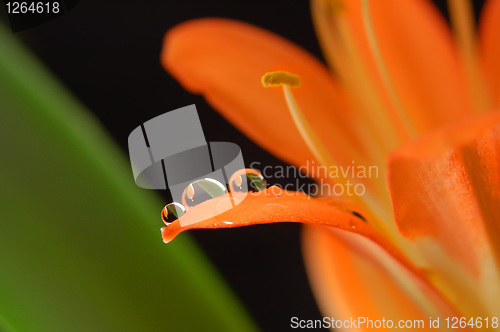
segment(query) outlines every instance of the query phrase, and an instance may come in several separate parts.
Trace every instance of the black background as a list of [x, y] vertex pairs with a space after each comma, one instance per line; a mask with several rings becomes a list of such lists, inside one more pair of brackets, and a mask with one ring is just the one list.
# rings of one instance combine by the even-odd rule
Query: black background
[[[61, 17], [31, 29], [16, 33], [98, 119], [126, 154], [128, 134], [140, 124], [162, 113], [193, 103], [197, 106], [207, 141], [230, 141], [242, 147], [246, 165], [256, 160], [264, 165], [285, 165], [247, 139], [220, 116], [200, 97], [184, 91], [177, 82], [166, 73], [158, 62], [164, 33], [172, 26], [189, 19], [212, 16], [233, 18], [255, 24], [288, 38], [322, 59], [311, 21], [308, 1], [284, 1], [185, 1], [181, 2], [139, 1], [132, 2], [116, 1], [80, 1], [77, 6]], [[289, 329], [291, 317], [297, 316], [303, 319], [317, 319], [321, 317], [310, 289], [303, 265], [300, 244], [300, 226], [295, 224], [277, 224], [225, 230], [190, 231], [264, 331], [281, 331]], [[437, 1], [438, 6], [446, 17], [445, 1]], [[287, 179], [268, 179], [273, 183], [285, 183]], [[176, 303], [165, 303], [166, 310]], [[481, 0], [474, 3], [477, 8], [481, 8]], [[168, 194], [159, 192], [169, 202]]]

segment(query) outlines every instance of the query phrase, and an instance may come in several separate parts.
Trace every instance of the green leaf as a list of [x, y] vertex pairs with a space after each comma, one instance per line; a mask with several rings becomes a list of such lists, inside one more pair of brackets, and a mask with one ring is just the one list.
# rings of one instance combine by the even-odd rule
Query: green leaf
[[134, 183], [128, 159], [114, 144], [95, 120], [4, 28], [0, 26], [0, 316], [4, 327], [17, 332], [31, 331], [149, 331], [254, 331], [256, 327], [202, 253], [185, 234], [170, 245], [163, 245], [160, 234], [160, 213], [164, 203], [151, 191], [140, 189]]

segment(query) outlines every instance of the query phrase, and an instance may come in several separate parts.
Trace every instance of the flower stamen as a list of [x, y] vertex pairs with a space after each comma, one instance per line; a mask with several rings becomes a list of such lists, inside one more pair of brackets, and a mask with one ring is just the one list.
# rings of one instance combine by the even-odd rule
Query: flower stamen
[[[297, 82], [296, 78], [301, 79], [296, 75], [280, 71], [267, 73], [262, 78], [262, 82], [263, 86], [268, 87], [282, 86], [287, 105], [293, 120], [302, 138], [314, 156], [325, 167], [339, 165], [328, 151], [314, 131], [314, 130], [307, 120], [295, 98], [290, 86], [286, 83], [289, 81]], [[370, 192], [366, 192], [363, 197], [354, 195], [352, 199], [372, 213], [370, 223], [382, 233], [386, 235], [389, 240], [415, 261], [422, 261], [408, 244], [407, 244], [398, 231], [392, 218], [392, 211], [386, 209], [386, 206], [380, 202], [379, 196], [384, 194], [375, 194]], [[358, 181], [352, 178], [347, 179], [344, 175], [340, 175], [340, 178], [335, 182], [340, 183], [350, 181], [357, 183]]]
[[[386, 110], [380, 97], [376, 92], [375, 85], [369, 74], [361, 55], [357, 44], [350, 30], [344, 13], [331, 10], [331, 1], [311, 1], [312, 9], [318, 32], [323, 40], [322, 44], [329, 64], [342, 80], [348, 92], [360, 110], [359, 119], [363, 129], [360, 133], [369, 135], [365, 141], [375, 143], [377, 148], [371, 147], [371, 151], [380, 151], [382, 157], [397, 146], [408, 139], [400, 129], [397, 125], [391, 122], [392, 116], [385, 116]], [[324, 14], [326, 10], [330, 14]]]
[[476, 41], [472, 7], [469, 0], [448, 0], [447, 2], [450, 14], [451, 20], [453, 26], [464, 63], [466, 73], [471, 91], [472, 98], [477, 112], [487, 111], [491, 104], [485, 91], [484, 82], [479, 70], [477, 58], [475, 50]]
[[[300, 78], [296, 75], [281, 71], [266, 73], [262, 78], [262, 82], [263, 86], [268, 87], [282, 86], [287, 105], [293, 120], [302, 138], [318, 162], [326, 167], [333, 166], [338, 164], [321, 141], [307, 120], [296, 100], [291, 90], [290, 85], [286, 82], [300, 82]], [[384, 214], [383, 209], [367, 192], [361, 201], [359, 198], [361, 204], [369, 206], [370, 210], [376, 214], [378, 220], [390, 220], [386, 214]], [[348, 181], [342, 175], [340, 181]], [[348, 179], [355, 182], [357, 179]]]
[[396, 111], [399, 122], [401, 122], [403, 128], [405, 128], [409, 137], [414, 138], [417, 136], [416, 130], [412, 123], [411, 119], [408, 117], [408, 113], [405, 108], [396, 90], [388, 72], [382, 57], [375, 34], [370, 14], [369, 0], [363, 0], [362, 7], [363, 24], [368, 41], [368, 43], [383, 84]]

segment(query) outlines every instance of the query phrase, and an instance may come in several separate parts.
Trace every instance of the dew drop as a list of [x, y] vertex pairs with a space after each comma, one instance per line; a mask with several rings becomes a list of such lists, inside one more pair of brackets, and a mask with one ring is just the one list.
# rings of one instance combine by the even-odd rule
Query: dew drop
[[184, 191], [182, 195], [182, 202], [184, 206], [188, 209], [194, 206], [216, 197], [221, 196], [227, 193], [226, 187], [218, 181], [214, 179], [209, 178], [205, 178], [193, 182], [188, 185]]
[[162, 209], [161, 216], [162, 219], [167, 226], [179, 218], [184, 214], [186, 210], [182, 204], [175, 202], [173, 202], [168, 204]]
[[349, 226], [351, 229], [355, 229], [356, 228], [356, 224], [358, 224], [352, 220], [349, 220]]
[[229, 181], [229, 188], [231, 192], [258, 192], [263, 190], [266, 186], [265, 180], [261, 173], [253, 169], [241, 169], [232, 175]]

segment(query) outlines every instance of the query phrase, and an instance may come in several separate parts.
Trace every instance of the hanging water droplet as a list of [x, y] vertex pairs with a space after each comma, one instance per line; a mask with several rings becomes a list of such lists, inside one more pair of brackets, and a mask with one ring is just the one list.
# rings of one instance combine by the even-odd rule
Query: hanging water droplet
[[184, 214], [186, 210], [182, 204], [175, 202], [173, 202], [168, 204], [162, 209], [161, 216], [162, 219], [167, 226], [179, 218]]
[[184, 191], [182, 195], [182, 201], [184, 206], [188, 209], [203, 202], [216, 197], [221, 196], [227, 193], [226, 187], [218, 181], [214, 179], [209, 178], [205, 178], [193, 182], [188, 185]]
[[232, 175], [229, 181], [229, 187], [231, 192], [258, 192], [263, 190], [266, 186], [265, 180], [261, 173], [253, 169], [241, 169]]

